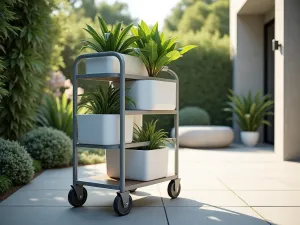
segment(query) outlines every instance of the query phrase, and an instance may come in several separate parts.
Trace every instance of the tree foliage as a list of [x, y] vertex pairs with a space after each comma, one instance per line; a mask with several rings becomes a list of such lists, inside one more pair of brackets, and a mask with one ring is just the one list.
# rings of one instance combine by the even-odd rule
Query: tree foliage
[[[3, 77], [4, 88], [9, 91], [9, 95], [4, 96], [0, 104], [1, 109], [0, 116], [0, 136], [11, 139], [17, 139], [33, 127], [37, 106], [39, 105], [41, 93], [46, 76], [51, 66], [51, 60], [53, 49], [53, 45], [56, 41], [57, 27], [51, 14], [57, 1], [53, 0], [33, 0], [11, 1], [7, 0], [1, 2], [14, 17], [13, 21], [8, 19], [1, 30], [6, 30], [7, 34], [0, 41], [0, 45], [4, 47], [0, 51], [0, 57], [3, 58], [5, 68], [2, 73]], [[14, 30], [10, 29], [14, 26]], [[57, 52], [58, 56], [61, 54]]]
[[229, 1], [227, 0], [206, 1], [200, 0], [182, 0], [176, 7], [172, 9], [171, 15], [166, 18], [165, 23], [165, 29], [172, 31], [178, 31], [182, 33], [187, 32], [192, 30], [194, 32], [202, 30], [202, 29], [210, 33], [220, 32], [221, 35], [228, 34], [229, 32]]

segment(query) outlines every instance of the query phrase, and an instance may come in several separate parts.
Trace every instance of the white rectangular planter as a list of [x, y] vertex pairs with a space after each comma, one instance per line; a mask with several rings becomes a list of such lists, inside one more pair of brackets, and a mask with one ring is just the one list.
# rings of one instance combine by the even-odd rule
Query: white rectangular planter
[[155, 80], [140, 80], [136, 81], [126, 82], [126, 87], [128, 90], [125, 95], [129, 97], [134, 101], [136, 106], [129, 104], [125, 107], [129, 109], [144, 110], [174, 110], [176, 107], [176, 83], [172, 82], [159, 81]]
[[[126, 179], [136, 180], [143, 181], [147, 181], [161, 178], [167, 176], [168, 170], [168, 162], [169, 148], [162, 148], [164, 149], [150, 150], [125, 150], [125, 175]], [[119, 162], [120, 157], [119, 150], [106, 150], [106, 154], [107, 172], [108, 176], [114, 178], [120, 178], [120, 160]]]
[[[120, 65], [119, 61], [116, 57], [112, 56], [105, 56], [107, 57], [88, 58], [85, 63], [86, 65], [86, 74], [103, 73], [119, 73], [120, 71]], [[148, 76], [148, 73], [144, 64], [140, 58], [134, 56], [122, 54], [125, 64], [125, 74]]]
[[[78, 142], [82, 144], [88, 144], [109, 145], [114, 145], [120, 143], [120, 114], [84, 114], [77, 116], [78, 130]], [[131, 143], [133, 136], [133, 117], [129, 115], [125, 115], [125, 143]]]

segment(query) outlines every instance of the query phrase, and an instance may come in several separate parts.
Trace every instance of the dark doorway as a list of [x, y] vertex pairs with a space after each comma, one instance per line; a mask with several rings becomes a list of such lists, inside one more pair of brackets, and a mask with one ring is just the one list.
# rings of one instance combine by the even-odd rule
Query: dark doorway
[[[275, 35], [275, 30], [274, 19], [266, 24], [265, 25], [265, 33], [264, 31], [265, 39], [265, 69], [264, 86], [264, 90], [265, 94], [270, 94], [273, 98], [274, 100], [274, 52], [272, 48], [272, 40], [274, 39]], [[274, 116], [269, 116], [266, 118], [272, 125], [271, 127], [267, 126], [264, 127], [264, 138], [266, 143], [274, 144]]]

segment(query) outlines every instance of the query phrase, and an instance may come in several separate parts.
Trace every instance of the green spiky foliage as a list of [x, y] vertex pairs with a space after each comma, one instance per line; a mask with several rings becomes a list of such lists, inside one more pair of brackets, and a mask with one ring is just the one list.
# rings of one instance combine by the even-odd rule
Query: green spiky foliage
[[2, 175], [0, 175], [0, 195], [3, 194], [9, 190], [12, 185], [12, 181], [7, 177]]
[[98, 16], [98, 19], [101, 32], [99, 33], [93, 28], [89, 25], [84, 29], [91, 37], [91, 39], [82, 41], [84, 45], [81, 50], [86, 49], [91, 49], [97, 52], [113, 51], [125, 54], [132, 54], [133, 52], [132, 44], [141, 38], [137, 36], [133, 36], [129, 34], [131, 28], [132, 28], [133, 24], [129, 25], [122, 29], [122, 22], [117, 23], [117, 25], [110, 30], [109, 30], [108, 26], [102, 17]]
[[55, 26], [52, 20], [51, 15], [54, 4], [54, 0], [23, 0], [18, 2], [14, 1], [3, 1], [6, 2], [12, 2], [11, 6], [7, 8], [14, 16], [14, 20], [6, 21], [9, 25], [17, 29], [13, 31], [7, 30], [8, 35], [5, 39], [1, 39], [0, 42], [4, 49], [0, 50], [0, 55], [3, 59], [5, 67], [3, 72], [4, 80], [3, 78], [4, 87], [10, 95], [4, 96], [0, 104], [1, 109], [0, 114], [0, 136], [10, 139], [17, 139], [34, 126], [37, 108], [40, 103], [42, 90], [46, 75], [50, 69], [50, 61], [52, 50], [52, 44], [54, 39], [52, 35], [52, 31]]
[[149, 141], [151, 143], [147, 146], [143, 147], [139, 147], [138, 149], [143, 150], [151, 150], [158, 149], [166, 147], [167, 144], [170, 143], [166, 138], [168, 137], [167, 132], [165, 132], [161, 129], [157, 131], [156, 126], [158, 120], [154, 120], [156, 121], [145, 122], [143, 126], [144, 127], [135, 126], [134, 129], [134, 134], [133, 138], [134, 142], [145, 142]]
[[60, 97], [56, 97], [51, 94], [46, 94], [48, 95], [45, 95], [43, 103], [39, 110], [36, 121], [39, 126], [51, 127], [64, 132], [71, 138], [72, 138], [73, 130], [73, 120], [72, 122], [73, 114], [72, 116], [73, 110], [73, 102], [69, 100], [65, 93], [64, 93], [60, 99]]
[[262, 96], [258, 91], [254, 97], [250, 91], [249, 91], [247, 96], [240, 96], [234, 92], [235, 91], [230, 90], [230, 94], [228, 96], [229, 102], [226, 103], [229, 107], [224, 109], [224, 111], [230, 112], [236, 116], [236, 118], [231, 117], [228, 119], [233, 119], [237, 123], [241, 130], [246, 131], [257, 131], [260, 126], [264, 124], [268, 126], [272, 126], [269, 121], [265, 120], [266, 116], [270, 116], [274, 113], [270, 111], [273, 107], [274, 101], [272, 100], [270, 95], [266, 95]]
[[136, 41], [136, 48], [134, 49], [136, 54], [141, 58], [145, 65], [147, 69], [149, 76], [153, 77], [157, 77], [159, 72], [161, 71], [163, 67], [176, 60], [183, 56], [187, 52], [196, 47], [196, 45], [188, 45], [184, 47], [180, 48], [176, 48], [177, 38], [173, 38], [165, 39], [163, 32], [158, 32], [158, 23], [155, 24], [151, 30], [146, 23], [142, 21], [137, 28], [133, 27], [131, 29], [132, 33], [136, 36], [141, 38]]
[[[94, 92], [88, 92], [81, 95], [81, 100], [78, 106], [79, 109], [85, 109], [87, 113], [94, 114], [119, 114], [120, 112], [120, 89], [112, 86], [110, 84], [106, 90], [101, 86], [99, 85]], [[125, 102], [127, 103], [131, 103], [135, 105], [135, 104], [132, 100], [132, 99], [126, 96], [125, 98]]]

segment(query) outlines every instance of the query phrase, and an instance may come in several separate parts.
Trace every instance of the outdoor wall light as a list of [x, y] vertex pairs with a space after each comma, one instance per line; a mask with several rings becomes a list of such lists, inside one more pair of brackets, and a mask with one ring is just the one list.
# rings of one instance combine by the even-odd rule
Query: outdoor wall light
[[273, 39], [272, 42], [272, 49], [273, 51], [278, 50], [281, 46], [281, 45], [278, 40]]

